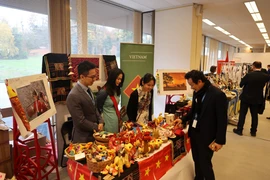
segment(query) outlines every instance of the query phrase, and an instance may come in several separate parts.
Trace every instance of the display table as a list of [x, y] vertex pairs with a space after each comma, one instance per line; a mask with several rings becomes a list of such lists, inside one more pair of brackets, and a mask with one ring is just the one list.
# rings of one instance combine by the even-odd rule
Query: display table
[[[189, 139], [185, 136], [177, 139], [173, 141], [169, 141], [163, 144], [159, 149], [155, 151], [148, 157], [140, 159], [128, 169], [125, 169], [124, 173], [122, 173], [120, 177], [115, 177], [115, 180], [119, 179], [134, 179], [132, 180], [140, 179], [144, 180], [163, 179], [167, 179], [167, 177], [173, 178], [178, 177], [185, 177], [184, 180], [194, 179], [194, 173], [193, 162], [190, 154], [190, 146]], [[70, 179], [79, 180], [96, 180], [100, 174], [95, 174], [91, 172], [88, 168], [86, 164], [82, 164], [78, 162], [69, 159], [67, 163], [67, 169]], [[176, 150], [180, 148], [181, 154], [177, 153]], [[173, 148], [176, 144], [177, 148]]]

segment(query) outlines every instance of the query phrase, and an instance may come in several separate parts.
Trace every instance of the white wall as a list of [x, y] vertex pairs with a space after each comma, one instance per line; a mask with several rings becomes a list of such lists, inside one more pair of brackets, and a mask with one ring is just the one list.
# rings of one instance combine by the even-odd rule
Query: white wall
[[[155, 38], [154, 61], [154, 68], [155, 74], [157, 69], [173, 69], [190, 70], [191, 50], [192, 42], [192, 38], [193, 6], [189, 6], [185, 7], [182, 7], [171, 9], [157, 11], [155, 17]], [[155, 88], [154, 97], [154, 116], [157, 117], [159, 113], [163, 113], [165, 105], [165, 95], [157, 95], [157, 92]]]
[[237, 62], [246, 63], [244, 62], [249, 63], [253, 63], [255, 61], [260, 61], [262, 62], [262, 66], [263, 68], [267, 68], [267, 65], [270, 64], [270, 53], [234, 53], [233, 61], [234, 59]]

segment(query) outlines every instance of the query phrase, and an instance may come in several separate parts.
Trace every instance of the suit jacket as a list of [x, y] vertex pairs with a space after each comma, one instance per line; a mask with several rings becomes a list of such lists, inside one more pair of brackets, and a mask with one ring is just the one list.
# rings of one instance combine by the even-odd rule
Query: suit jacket
[[103, 120], [100, 115], [95, 105], [92, 101], [90, 97], [82, 88], [79, 84], [76, 84], [72, 89], [69, 94], [67, 98], [67, 106], [72, 118], [73, 122], [73, 142], [75, 143], [80, 142], [78, 143], [83, 143], [87, 142], [94, 141], [93, 135], [94, 131], [98, 131], [98, 125], [99, 123], [103, 123]]
[[[200, 142], [207, 146], [213, 142], [215, 139], [215, 142], [222, 145], [226, 143], [227, 116], [227, 111], [228, 107], [227, 98], [225, 94], [221, 90], [213, 86], [211, 84], [205, 94], [205, 97], [202, 103], [202, 107], [200, 115], [197, 118], [198, 121], [196, 130], [200, 133]], [[193, 97], [193, 102], [191, 110], [188, 114], [188, 115], [182, 118], [183, 122], [189, 121], [189, 134], [191, 137], [191, 131], [193, 120], [194, 120], [195, 110], [194, 103], [195, 105], [195, 100]]]
[[[129, 119], [130, 120], [134, 122], [136, 122], [138, 109], [138, 100], [139, 96], [138, 98], [138, 93], [137, 89], [133, 91], [130, 96], [127, 107], [127, 115]], [[149, 121], [152, 121], [152, 110], [153, 94], [153, 90], [151, 90], [151, 98], [149, 108]]]
[[259, 71], [254, 71], [245, 75], [242, 79], [240, 83], [240, 87], [243, 87], [243, 90], [241, 95], [240, 96], [240, 100], [246, 103], [251, 104], [262, 104], [264, 100], [263, 99], [263, 89], [266, 83], [269, 79], [268, 75], [266, 73]]

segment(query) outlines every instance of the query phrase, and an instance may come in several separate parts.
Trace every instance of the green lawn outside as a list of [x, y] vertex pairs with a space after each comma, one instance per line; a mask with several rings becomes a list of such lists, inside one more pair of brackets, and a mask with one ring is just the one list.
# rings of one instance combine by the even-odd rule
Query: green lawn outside
[[41, 73], [42, 63], [42, 56], [30, 56], [32, 57], [28, 57], [28, 59], [21, 59], [17, 60], [17, 59], [4, 60], [0, 59], [0, 69], [1, 73], [0, 78], [0, 83], [2, 83], [7, 79], [18, 77], [21, 77], [30, 75], [39, 74]]

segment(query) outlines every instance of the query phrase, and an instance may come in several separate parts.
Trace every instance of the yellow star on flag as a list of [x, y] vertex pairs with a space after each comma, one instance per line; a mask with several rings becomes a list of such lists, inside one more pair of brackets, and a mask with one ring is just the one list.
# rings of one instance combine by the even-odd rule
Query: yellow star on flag
[[138, 87], [139, 89], [139, 84], [137, 84], [135, 88], [132, 88], [133, 91], [137, 89]]
[[148, 167], [145, 171], [145, 176], [149, 176], [150, 168]]
[[79, 180], [85, 180], [84, 175], [85, 174], [80, 174]]
[[160, 168], [161, 161], [160, 163], [159, 159], [156, 163], [156, 168]]
[[69, 164], [69, 169], [72, 173], [72, 166], [73, 165]]
[[168, 161], [169, 155], [166, 155], [165, 157], [165, 161]]

